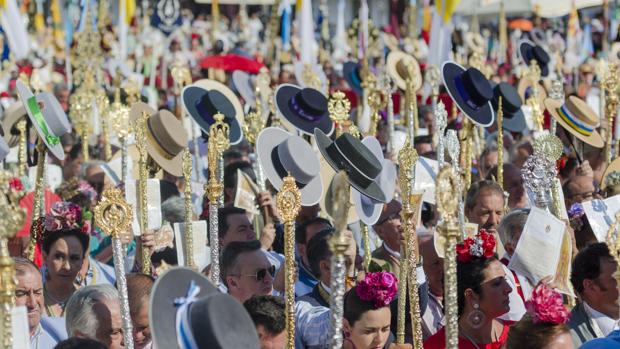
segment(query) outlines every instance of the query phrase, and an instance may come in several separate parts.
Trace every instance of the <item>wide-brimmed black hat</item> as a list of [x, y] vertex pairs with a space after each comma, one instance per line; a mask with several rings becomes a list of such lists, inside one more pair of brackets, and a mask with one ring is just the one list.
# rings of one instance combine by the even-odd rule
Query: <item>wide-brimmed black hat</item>
[[357, 138], [348, 133], [344, 133], [333, 142], [322, 130], [316, 128], [314, 132], [316, 143], [322, 155], [332, 168], [337, 172], [343, 170], [347, 173], [347, 180], [355, 189], [366, 196], [379, 202], [386, 203], [386, 196], [379, 185], [375, 180], [383, 168], [378, 158]]
[[532, 42], [525, 40], [520, 43], [519, 48], [520, 55], [526, 65], [529, 65], [531, 60], [535, 59], [537, 63], [541, 70], [541, 77], [546, 77], [549, 73], [548, 63], [550, 62], [550, 58], [548, 54], [541, 46], [533, 44]]
[[250, 349], [259, 348], [259, 339], [252, 320], [242, 305], [230, 295], [221, 293], [202, 275], [190, 269], [177, 267], [169, 270], [157, 279], [153, 287], [149, 308], [149, 319], [154, 345], [158, 348], [176, 349], [195, 348], [223, 349], [236, 348]]
[[224, 120], [229, 126], [229, 138], [231, 146], [237, 144], [242, 140], [243, 136], [241, 125], [243, 122], [243, 111], [238, 98], [228, 87], [216, 81], [212, 80], [204, 79], [195, 82], [191, 85], [186, 86], [182, 92], [182, 99], [185, 110], [202, 129], [207, 136], [210, 127], [215, 121], [213, 116], [219, 112], [225, 116]]
[[492, 100], [493, 109], [498, 111], [498, 106], [499, 98], [502, 97], [502, 102], [503, 118], [502, 127], [507, 130], [513, 132], [521, 132], [527, 128], [527, 125], [524, 114], [521, 108], [522, 102], [520, 97], [515, 87], [505, 82], [497, 84], [495, 82], [491, 82], [492, 87], [493, 85], [494, 97]]
[[304, 88], [291, 84], [282, 84], [276, 89], [275, 94], [276, 107], [286, 122], [288, 122], [298, 130], [309, 135], [314, 135], [314, 129], [317, 128], [329, 135], [333, 132], [334, 126], [328, 114], [327, 99], [320, 91], [312, 88]]
[[349, 61], [343, 64], [343, 76], [346, 81], [351, 88], [356, 94], [361, 95], [363, 94], [363, 89], [361, 85], [362, 80], [360, 74], [361, 65], [356, 62]]
[[490, 102], [493, 97], [493, 90], [489, 82], [481, 72], [474, 68], [465, 68], [453, 62], [445, 62], [442, 67], [442, 76], [444, 84], [450, 96], [455, 102], [459, 109], [472, 121], [476, 124], [485, 127], [490, 126], [494, 121], [494, 112]]

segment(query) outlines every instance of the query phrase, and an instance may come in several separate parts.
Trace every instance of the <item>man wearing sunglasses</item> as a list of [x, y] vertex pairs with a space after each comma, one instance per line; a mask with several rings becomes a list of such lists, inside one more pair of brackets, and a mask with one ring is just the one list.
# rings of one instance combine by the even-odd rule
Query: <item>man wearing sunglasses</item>
[[228, 289], [228, 293], [242, 303], [255, 295], [271, 295], [273, 291], [273, 285], [276, 269], [269, 261], [262, 250], [259, 240], [254, 240], [250, 241], [238, 241], [230, 242], [224, 249], [221, 260], [221, 266], [222, 278]]

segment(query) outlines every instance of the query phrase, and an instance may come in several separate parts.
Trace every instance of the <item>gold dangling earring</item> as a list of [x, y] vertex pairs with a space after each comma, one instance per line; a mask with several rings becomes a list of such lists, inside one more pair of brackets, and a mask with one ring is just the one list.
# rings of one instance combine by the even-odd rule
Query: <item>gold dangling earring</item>
[[469, 324], [472, 328], [477, 329], [481, 328], [481, 327], [484, 322], [485, 318], [485, 314], [479, 308], [479, 304], [475, 303], [474, 304], [474, 310], [468, 314], [467, 319], [467, 320]]

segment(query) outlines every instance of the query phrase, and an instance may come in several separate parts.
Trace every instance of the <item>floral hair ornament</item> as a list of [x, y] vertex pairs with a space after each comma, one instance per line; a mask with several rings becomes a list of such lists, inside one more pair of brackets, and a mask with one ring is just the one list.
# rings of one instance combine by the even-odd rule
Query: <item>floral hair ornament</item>
[[564, 305], [562, 295], [557, 291], [542, 283], [534, 288], [530, 300], [526, 301], [525, 305], [527, 313], [530, 315], [534, 323], [564, 324], [568, 322], [571, 314]]
[[496, 242], [494, 236], [483, 229], [481, 229], [476, 236], [466, 238], [462, 243], [457, 245], [456, 249], [457, 251], [457, 261], [461, 263], [466, 263], [470, 261], [474, 258], [482, 258], [486, 259], [494, 256]]
[[45, 225], [45, 231], [54, 231], [66, 229], [80, 229], [84, 231], [86, 227], [82, 225], [82, 213], [79, 205], [69, 202], [56, 202], [52, 207], [49, 215], [46, 216]]
[[365, 275], [365, 279], [358, 283], [355, 289], [357, 295], [362, 301], [371, 302], [373, 303], [375, 309], [376, 309], [388, 306], [395, 297], [396, 297], [398, 288], [398, 280], [392, 273], [386, 272], [370, 272]]

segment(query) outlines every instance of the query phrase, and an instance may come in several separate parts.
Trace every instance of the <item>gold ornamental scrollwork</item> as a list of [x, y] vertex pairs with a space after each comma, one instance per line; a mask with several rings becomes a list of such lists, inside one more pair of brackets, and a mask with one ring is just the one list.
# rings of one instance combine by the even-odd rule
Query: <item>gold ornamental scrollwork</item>
[[105, 232], [113, 237], [113, 239], [120, 238], [121, 235], [130, 233], [133, 214], [132, 208], [124, 198], [123, 192], [119, 189], [115, 188], [108, 188], [103, 192], [102, 197], [99, 203], [94, 209], [94, 216], [96, 224]]

